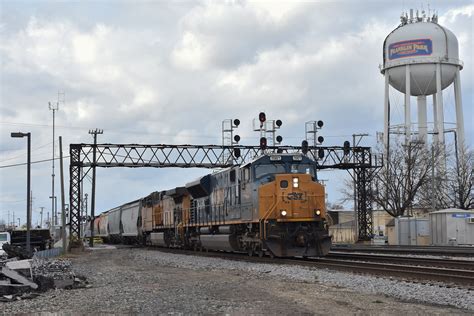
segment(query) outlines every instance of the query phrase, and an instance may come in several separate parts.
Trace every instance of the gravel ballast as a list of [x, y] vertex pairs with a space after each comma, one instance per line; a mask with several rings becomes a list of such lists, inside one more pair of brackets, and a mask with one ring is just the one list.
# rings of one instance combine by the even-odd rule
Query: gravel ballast
[[411, 283], [353, 274], [299, 266], [244, 262], [224, 259], [177, 254], [137, 248], [124, 248], [90, 251], [70, 258], [75, 273], [86, 276], [92, 288], [71, 290], [51, 290], [34, 299], [5, 303], [0, 303], [4, 314], [49, 312], [58, 313], [119, 313], [146, 314], [169, 313], [198, 314], [315, 314], [381, 314], [398, 315], [403, 313], [439, 315], [450, 314], [471, 314], [474, 309], [474, 296], [472, 291]]

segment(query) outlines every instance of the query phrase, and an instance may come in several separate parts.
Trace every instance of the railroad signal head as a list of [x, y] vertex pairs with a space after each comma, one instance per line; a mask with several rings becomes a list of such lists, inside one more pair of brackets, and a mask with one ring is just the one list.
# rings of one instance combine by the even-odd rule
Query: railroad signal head
[[324, 141], [324, 137], [323, 136], [319, 136], [318, 139], [317, 139], [320, 144], [322, 144]]
[[234, 148], [233, 150], [234, 156], [235, 158], [239, 158], [241, 156], [241, 152], [240, 148]]
[[281, 127], [282, 123], [282, 121], [278, 119], [278, 121], [277, 119], [275, 123], [277, 127]]
[[283, 137], [279, 135], [276, 137], [276, 141], [279, 143], [281, 143], [283, 139]]
[[263, 124], [266, 120], [266, 116], [264, 112], [260, 112], [259, 115], [259, 121]]
[[301, 148], [302, 146], [302, 152], [303, 154], [307, 154], [308, 150], [309, 150], [308, 146], [308, 142], [307, 140], [303, 140], [302, 143]]
[[325, 155], [324, 149], [320, 148], [318, 150], [318, 157], [321, 159], [323, 159]]
[[263, 150], [265, 150], [267, 146], [267, 139], [265, 137], [261, 137], [260, 140], [260, 148]]
[[233, 122], [234, 126], [237, 127], [240, 125], [240, 120], [238, 119], [234, 119]]
[[317, 125], [320, 129], [321, 128], [324, 126], [324, 122], [320, 120], [318, 122], [317, 120]]
[[345, 141], [343, 145], [343, 147], [344, 155], [348, 155], [350, 151], [350, 143], [349, 141]]
[[239, 142], [241, 138], [240, 137], [239, 135], [235, 135], [234, 138], [234, 140], [237, 144]]

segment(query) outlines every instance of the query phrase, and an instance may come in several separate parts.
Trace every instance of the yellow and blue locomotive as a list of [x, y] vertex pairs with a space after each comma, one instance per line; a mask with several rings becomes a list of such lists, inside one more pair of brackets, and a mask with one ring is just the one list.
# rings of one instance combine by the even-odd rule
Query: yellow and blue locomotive
[[281, 257], [292, 256], [322, 256], [328, 253], [331, 243], [325, 220], [326, 213], [324, 187], [315, 180], [316, 174], [314, 161], [300, 154], [266, 154], [244, 165], [230, 168], [207, 175], [182, 187], [159, 193], [155, 193], [144, 199], [144, 207], [142, 211], [142, 221], [154, 221], [152, 229], [142, 230], [148, 243], [162, 246], [247, 252], [251, 254], [268, 255]]
[[[315, 162], [302, 154], [271, 153], [263, 155], [246, 164], [225, 169], [207, 175], [182, 187], [160, 192], [153, 192], [146, 197], [114, 209], [105, 213], [114, 216], [107, 219], [107, 233], [102, 233], [110, 240], [115, 240], [123, 234], [124, 241], [130, 240], [131, 234], [146, 244], [200, 250], [220, 250], [281, 257], [303, 256], [308, 257], [325, 255], [329, 252], [331, 241], [326, 224], [325, 192], [323, 186], [316, 179]], [[137, 228], [132, 232], [134, 224]], [[109, 232], [115, 236], [107, 236]]]

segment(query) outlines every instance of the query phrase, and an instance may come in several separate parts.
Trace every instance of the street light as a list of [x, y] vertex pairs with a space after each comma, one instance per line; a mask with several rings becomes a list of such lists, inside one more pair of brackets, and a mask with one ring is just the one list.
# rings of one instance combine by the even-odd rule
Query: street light
[[20, 138], [27, 137], [27, 210], [27, 233], [26, 248], [29, 253], [31, 249], [30, 240], [31, 217], [30, 202], [31, 177], [31, 132], [26, 133], [18, 132], [12, 132], [11, 135], [12, 138]]

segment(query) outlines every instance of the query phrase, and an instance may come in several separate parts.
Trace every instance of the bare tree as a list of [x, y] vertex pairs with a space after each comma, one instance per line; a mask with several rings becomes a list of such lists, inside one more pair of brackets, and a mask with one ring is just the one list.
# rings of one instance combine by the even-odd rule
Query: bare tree
[[[421, 208], [434, 209], [441, 209], [450, 207], [464, 209], [470, 209], [474, 208], [474, 186], [473, 182], [474, 176], [474, 153], [470, 148], [465, 148], [457, 153], [447, 155], [446, 168], [445, 170], [438, 168], [430, 175], [430, 178], [420, 190], [419, 197], [419, 205]], [[453, 152], [451, 149], [446, 151]], [[447, 147], [452, 148], [453, 146]]]
[[436, 146], [429, 150], [423, 142], [414, 141], [407, 145], [393, 145], [390, 151], [388, 159], [384, 159], [384, 166], [376, 175], [374, 179], [374, 187], [372, 193], [372, 198], [375, 203], [388, 213], [394, 217], [406, 215], [407, 211], [417, 204], [417, 199], [420, 189], [426, 185], [430, 179], [433, 167], [437, 165], [440, 158], [440, 151]]
[[450, 200], [452, 206], [461, 209], [470, 209], [474, 208], [474, 183], [473, 185], [474, 177], [474, 154], [472, 149], [465, 148], [459, 152], [456, 160], [456, 164], [452, 165], [448, 170], [448, 197]]

